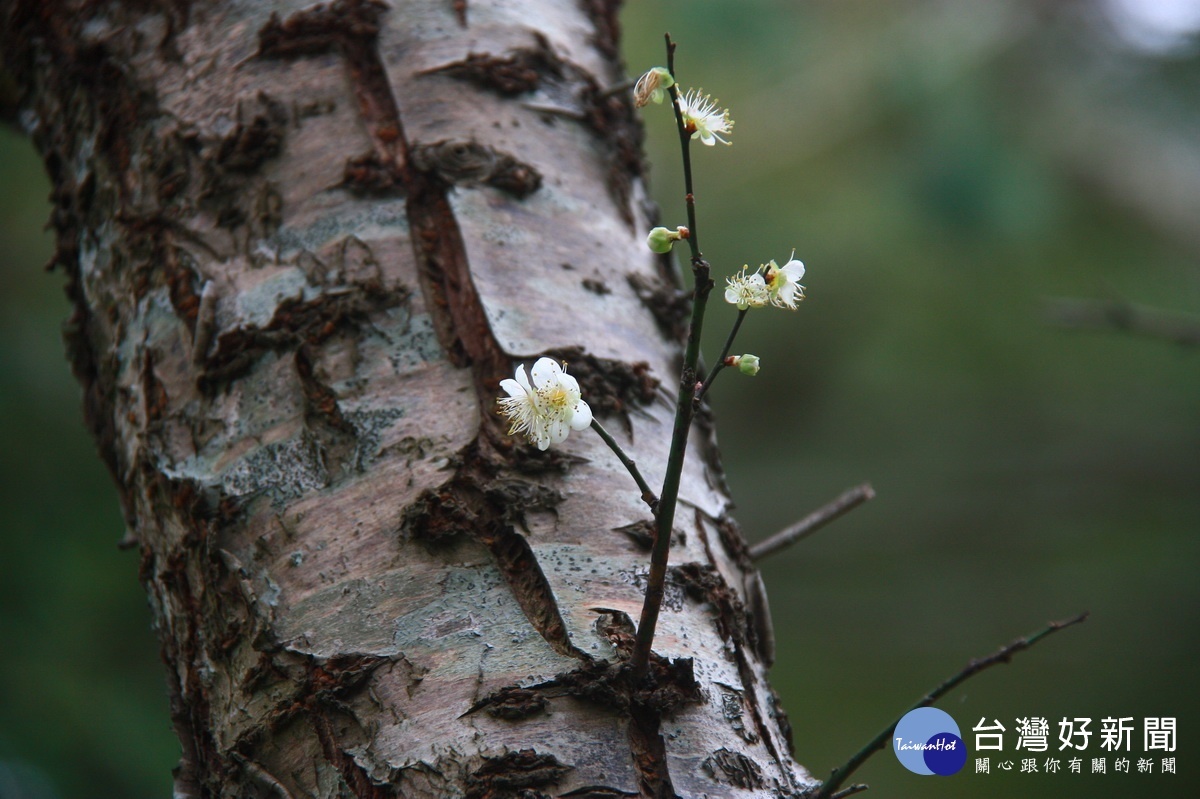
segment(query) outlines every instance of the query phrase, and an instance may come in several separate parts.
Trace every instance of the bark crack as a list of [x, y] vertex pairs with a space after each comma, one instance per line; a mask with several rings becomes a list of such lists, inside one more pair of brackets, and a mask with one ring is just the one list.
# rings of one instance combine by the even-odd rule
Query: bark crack
[[[779, 772], [782, 784], [789, 790], [796, 790], [791, 770], [785, 761], [785, 757], [776, 744], [775, 734], [768, 726], [761, 712], [756, 688], [757, 678], [746, 651], [747, 646], [756, 651], [760, 648], [753, 619], [744, 604], [716, 567], [708, 536], [701, 520], [697, 519], [700, 535], [709, 563], [686, 563], [673, 568], [672, 573], [694, 600], [711, 603], [716, 611], [718, 629], [723, 638], [731, 645], [742, 686], [743, 696], [756, 732], [767, 749]], [[736, 773], [746, 777], [750, 772], [743, 769], [725, 768], [731, 762], [728, 756], [715, 753], [708, 767], [710, 774], [728, 775]], [[724, 530], [721, 540], [728, 546], [735, 541], [732, 530]], [[777, 725], [775, 733], [783, 734], [783, 727]], [[712, 765], [724, 764], [714, 771]]]
[[678, 799], [670, 778], [666, 756], [665, 743], [660, 732], [661, 714], [656, 710], [635, 704], [630, 709], [630, 718], [628, 727], [631, 751], [637, 776], [640, 795], [645, 799]]

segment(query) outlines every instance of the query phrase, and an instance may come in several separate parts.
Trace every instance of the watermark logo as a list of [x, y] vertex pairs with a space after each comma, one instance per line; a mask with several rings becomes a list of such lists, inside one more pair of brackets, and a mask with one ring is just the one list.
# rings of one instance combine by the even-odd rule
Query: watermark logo
[[893, 748], [899, 762], [910, 771], [917, 774], [947, 776], [957, 773], [964, 767], [967, 757], [967, 751], [957, 724], [950, 715], [939, 709], [931, 707], [923, 707], [907, 712], [897, 725], [893, 734]]

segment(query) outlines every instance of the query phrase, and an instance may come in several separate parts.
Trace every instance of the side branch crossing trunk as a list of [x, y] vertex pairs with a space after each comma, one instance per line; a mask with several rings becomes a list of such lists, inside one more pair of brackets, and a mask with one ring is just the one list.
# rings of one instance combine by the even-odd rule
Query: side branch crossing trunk
[[661, 485], [677, 387], [682, 296], [670, 269], [641, 243], [650, 223], [641, 177], [640, 127], [620, 82], [615, 1], [337, 0], [328, 3], [159, 0], [3, 0], [0, 45], [25, 94], [20, 117], [40, 148], [54, 184], [56, 259], [75, 309], [66, 332], [90, 427], [115, 478], [168, 667], [172, 717], [182, 745], [176, 797], [781, 797], [802, 793], [813, 781], [791, 758], [788, 725], [765, 678], [770, 636], [761, 583], [731, 518], [708, 422], [699, 421], [671, 544], [671, 570], [646, 687], [631, 692], [623, 669], [642, 604], [653, 526], [636, 486], [601, 440], [586, 430], [546, 453], [507, 437], [495, 409], [499, 380], [542, 354], [566, 361], [593, 409], [636, 458], [651, 484]]

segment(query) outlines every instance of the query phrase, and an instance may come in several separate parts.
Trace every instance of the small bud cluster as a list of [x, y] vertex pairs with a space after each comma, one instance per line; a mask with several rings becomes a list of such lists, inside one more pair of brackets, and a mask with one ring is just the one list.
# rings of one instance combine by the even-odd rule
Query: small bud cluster
[[[593, 423], [591, 409], [581, 397], [578, 382], [563, 370], [562, 366], [549, 358], [539, 358], [527, 377], [524, 364], [517, 367], [514, 378], [501, 381], [501, 388], [509, 395], [498, 400], [499, 410], [510, 422], [509, 435], [522, 434], [541, 450], [565, 440], [571, 430], [581, 430]], [[634, 105], [640, 108], [652, 103], [661, 104], [668, 91], [676, 104], [686, 159], [688, 138], [709, 146], [718, 142], [728, 145], [733, 123], [728, 110], [719, 107], [707, 94], [695, 89], [680, 94], [673, 75], [667, 68], [654, 67], [641, 76], [634, 89]], [[752, 271], [746, 266], [726, 280], [725, 299], [742, 311], [769, 305], [794, 310], [804, 297], [804, 288], [800, 283], [805, 271], [803, 263], [795, 258], [781, 266], [772, 260]], [[692, 238], [688, 227], [680, 226], [673, 229], [654, 226], [645, 241], [650, 250], [659, 254], [670, 253], [676, 241]], [[743, 375], [754, 376], [760, 371], [760, 358], [751, 354], [725, 356], [737, 331], [736, 324], [720, 360], [721, 366], [738, 369]], [[708, 383], [697, 383], [697, 391], [705, 393]]]
[[[720, 108], [712, 98], [699, 89], [691, 89], [678, 96], [677, 106], [686, 132], [703, 144], [711, 146], [718, 142], [728, 145], [729, 141], [722, 137], [730, 135], [734, 123], [727, 109]], [[634, 106], [640, 108], [652, 103], [661, 104], [666, 90], [676, 85], [673, 77], [667, 69], [662, 67], [653, 67], [640, 77], [634, 88]]]

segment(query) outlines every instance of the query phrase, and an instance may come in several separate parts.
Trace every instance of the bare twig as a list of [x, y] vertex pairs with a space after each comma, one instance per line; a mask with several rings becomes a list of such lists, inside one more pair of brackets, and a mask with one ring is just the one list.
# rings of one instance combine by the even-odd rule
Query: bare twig
[[868, 790], [869, 786], [865, 784], [853, 784], [833, 795], [830, 799], [841, 799]]
[[583, 120], [587, 119], [587, 115], [582, 109], [557, 105], [543, 104], [531, 102], [522, 102], [522, 107], [535, 112], [540, 113], [563, 117], [575, 120]]
[[1044, 317], [1048, 323], [1067, 328], [1120, 331], [1162, 339], [1184, 346], [1200, 346], [1200, 317], [1188, 314], [1174, 313], [1121, 301], [1063, 298], [1052, 298], [1045, 301]]
[[590, 425], [617, 456], [635, 481], [642, 493], [642, 498], [654, 513], [660, 501], [640, 472], [635, 463], [624, 451], [611, 435], [594, 417]]
[[864, 483], [846, 491], [837, 498], [799, 521], [763, 541], [751, 546], [749, 551], [752, 560], [758, 560], [772, 554], [808, 537], [827, 524], [874, 497], [875, 493], [870, 483]]
[[694, 400], [694, 404], [698, 405], [711, 386], [717, 375], [725, 366], [725, 360], [728, 355], [734, 341], [749, 308], [740, 310], [729, 334], [712, 370], [697, 391]]
[[630, 78], [617, 83], [601, 91], [599, 96], [602, 98], [607, 98], [625, 91], [633, 90], [637, 83], [637, 78]]
[[813, 799], [833, 799], [834, 793], [844, 781], [876, 752], [882, 749], [890, 739], [901, 719], [910, 711], [931, 705], [947, 693], [974, 675], [994, 665], [1010, 662], [1013, 655], [1030, 648], [1044, 638], [1058, 631], [1082, 622], [1089, 616], [1087, 611], [1064, 621], [1053, 622], [1032, 635], [1017, 639], [988, 656], [970, 661], [962, 670], [933, 689], [898, 717], [843, 765], [834, 770]]

